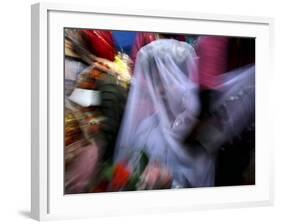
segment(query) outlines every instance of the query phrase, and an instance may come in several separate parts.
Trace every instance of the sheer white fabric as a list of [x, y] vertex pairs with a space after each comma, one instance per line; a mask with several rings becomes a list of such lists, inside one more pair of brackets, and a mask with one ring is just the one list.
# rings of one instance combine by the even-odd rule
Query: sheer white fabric
[[194, 50], [189, 44], [175, 40], [169, 39], [163, 39], [154, 41], [142, 48], [138, 53], [135, 66], [134, 76], [117, 142], [115, 152], [115, 161], [129, 160], [129, 164], [133, 165], [136, 156], [141, 149], [148, 154], [151, 162], [157, 161], [168, 167], [173, 177], [173, 187], [189, 187], [210, 186], [214, 186], [214, 156], [202, 151], [196, 152], [192, 149], [184, 147], [181, 140], [189, 133], [197, 121], [197, 116], [200, 110], [200, 105], [198, 95], [198, 85], [192, 80], [197, 80], [197, 56]]

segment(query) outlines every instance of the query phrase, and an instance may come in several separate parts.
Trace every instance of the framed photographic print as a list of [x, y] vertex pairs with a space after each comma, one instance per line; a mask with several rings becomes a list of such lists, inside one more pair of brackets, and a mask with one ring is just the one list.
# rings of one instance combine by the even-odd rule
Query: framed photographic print
[[272, 73], [272, 39], [273, 19], [264, 18], [179, 12], [147, 11], [118, 9], [114, 10], [83, 6], [39, 3], [32, 6], [32, 194], [31, 205], [32, 217], [39, 220], [66, 218], [91, 217], [189, 210], [196, 209], [266, 205], [272, 204], [273, 198], [272, 183], [273, 179], [271, 135], [269, 129], [271, 104], [269, 98]]

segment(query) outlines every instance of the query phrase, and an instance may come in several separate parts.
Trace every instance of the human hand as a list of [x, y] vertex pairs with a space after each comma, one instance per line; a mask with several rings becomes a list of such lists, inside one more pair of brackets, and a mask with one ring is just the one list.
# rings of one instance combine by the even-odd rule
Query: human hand
[[149, 189], [163, 189], [170, 188], [172, 183], [172, 177], [170, 172], [168, 168], [158, 163], [152, 163], [154, 164], [149, 164], [144, 171], [140, 178], [139, 187], [138, 189], [140, 190]]

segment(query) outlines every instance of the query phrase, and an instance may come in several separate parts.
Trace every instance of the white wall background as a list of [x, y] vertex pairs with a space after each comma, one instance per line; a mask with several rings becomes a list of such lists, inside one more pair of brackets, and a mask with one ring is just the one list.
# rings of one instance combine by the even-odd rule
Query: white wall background
[[[36, 222], [29, 217], [30, 201], [30, 5], [37, 1], [25, 0], [9, 0], [1, 1], [0, 12], [1, 33], [0, 38], [0, 101], [1, 105], [0, 116], [0, 218], [0, 223], [29, 223]], [[165, 1], [151, 0], [102, 0], [98, 1], [84, 0], [69, 0], [68, 2], [79, 4], [89, 4], [104, 7], [120, 7], [142, 9], [152, 9], [173, 10], [241, 15], [264, 16], [275, 18], [275, 48], [274, 52], [275, 58], [275, 73], [276, 79], [274, 88], [276, 89], [276, 108], [272, 108], [272, 116], [275, 116], [276, 122], [270, 131], [274, 135], [272, 139], [275, 143], [275, 205], [271, 207], [245, 208], [202, 211], [192, 211], [192, 212], [130, 217], [122, 218], [111, 218], [79, 220], [79, 223], [150, 223], [156, 222], [161, 223], [225, 223], [229, 224], [236, 223], [280, 223], [281, 219], [281, 178], [279, 170], [281, 170], [281, 148], [278, 133], [281, 133], [280, 127], [281, 104], [280, 97], [281, 84], [279, 63], [280, 59], [281, 26], [281, 8], [278, 4], [278, 0], [255, 1], [245, 0], [234, 0], [230, 1], [220, 0], [205, 1], [201, 0], [188, 1], [170, 0]], [[61, 221], [57, 223], [77, 223], [77, 219], [72, 221]]]

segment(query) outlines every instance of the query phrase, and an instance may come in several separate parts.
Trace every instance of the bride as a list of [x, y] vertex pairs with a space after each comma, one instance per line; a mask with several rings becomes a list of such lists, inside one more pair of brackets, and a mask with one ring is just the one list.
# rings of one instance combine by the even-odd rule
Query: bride
[[194, 150], [182, 144], [184, 138], [191, 130], [197, 122], [197, 117], [200, 111], [200, 104], [198, 96], [197, 75], [197, 56], [193, 48], [187, 43], [171, 39], [161, 39], [152, 42], [141, 49], [137, 56], [135, 67], [134, 76], [116, 146], [115, 153], [115, 162], [128, 161], [128, 165], [133, 167], [137, 157], [140, 151], [144, 151], [149, 157], [149, 164], [143, 174], [140, 189], [166, 188], [171, 187], [176, 188], [189, 187], [214, 186], [215, 164], [215, 156], [204, 151]]

